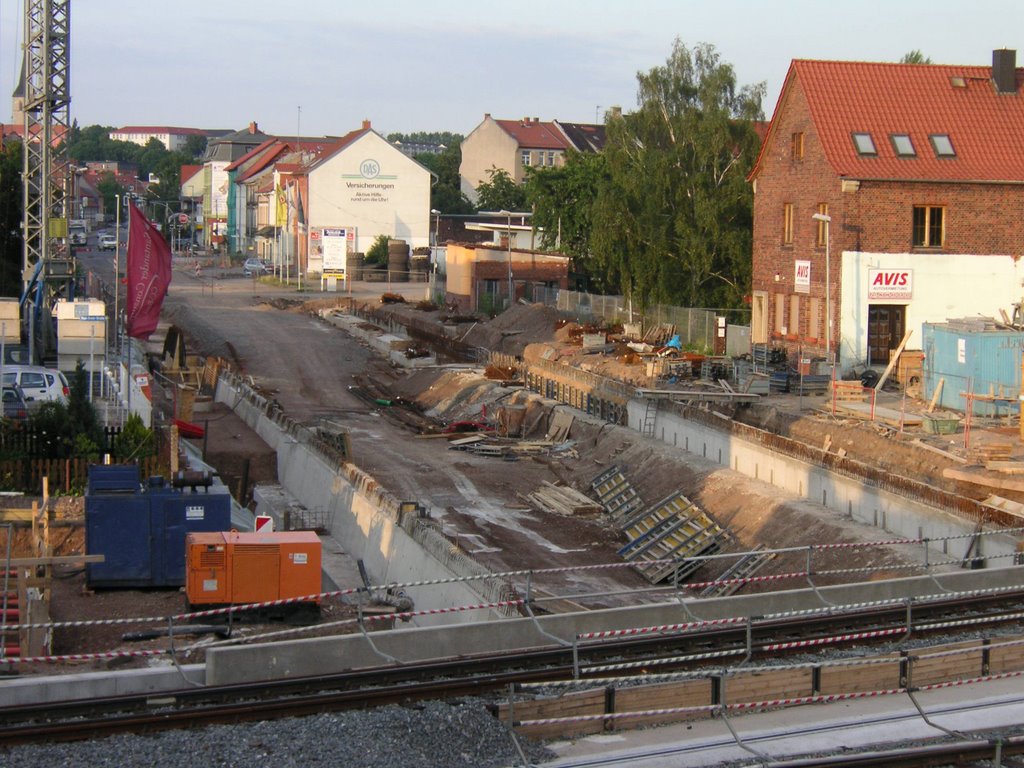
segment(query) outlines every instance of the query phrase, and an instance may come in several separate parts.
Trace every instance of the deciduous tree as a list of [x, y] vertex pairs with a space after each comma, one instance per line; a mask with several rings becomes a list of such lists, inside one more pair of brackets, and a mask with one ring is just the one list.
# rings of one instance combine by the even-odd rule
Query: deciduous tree
[[738, 88], [732, 66], [722, 62], [714, 47], [703, 43], [691, 51], [677, 39], [665, 65], [638, 75], [638, 110], [608, 119], [605, 151], [607, 181], [600, 186], [593, 212], [594, 227], [591, 247], [595, 266], [641, 306], [653, 303], [674, 303], [689, 306], [723, 307], [738, 306], [748, 289], [751, 259], [752, 191], [746, 180], [760, 145], [753, 121], [762, 120], [763, 85]]

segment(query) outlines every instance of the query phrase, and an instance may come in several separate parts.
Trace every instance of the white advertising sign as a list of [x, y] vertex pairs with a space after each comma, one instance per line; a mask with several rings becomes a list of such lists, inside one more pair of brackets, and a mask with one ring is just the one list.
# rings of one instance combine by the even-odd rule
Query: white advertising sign
[[810, 293], [810, 282], [811, 262], [806, 260], [795, 260], [794, 287], [795, 292], [800, 293]]
[[868, 300], [910, 300], [913, 296], [912, 269], [869, 269]]
[[323, 273], [338, 276], [343, 276], [347, 268], [347, 245], [349, 238], [349, 231], [345, 228], [330, 228], [326, 227], [322, 229], [321, 242], [323, 261]]

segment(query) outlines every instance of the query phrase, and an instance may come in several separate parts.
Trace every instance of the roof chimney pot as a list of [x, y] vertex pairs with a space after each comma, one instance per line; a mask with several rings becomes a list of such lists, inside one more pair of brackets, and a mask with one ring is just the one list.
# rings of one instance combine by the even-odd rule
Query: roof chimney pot
[[992, 77], [997, 93], [1016, 93], [1016, 49], [998, 49], [993, 51]]
[[364, 119], [362, 122], [362, 128], [363, 130], [367, 130], [371, 129], [371, 121], [368, 119]]
[[258, 127], [256, 121], [250, 121], [248, 128], [248, 132], [253, 135], [258, 132]]

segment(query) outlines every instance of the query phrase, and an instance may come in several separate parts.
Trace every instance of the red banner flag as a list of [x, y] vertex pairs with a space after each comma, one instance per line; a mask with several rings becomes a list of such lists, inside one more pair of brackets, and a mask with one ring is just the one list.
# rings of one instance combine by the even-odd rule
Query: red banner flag
[[163, 300], [170, 284], [172, 272], [171, 253], [161, 234], [133, 204], [129, 203], [129, 236], [127, 250], [127, 331], [129, 336], [145, 340], [152, 334], [158, 323]]

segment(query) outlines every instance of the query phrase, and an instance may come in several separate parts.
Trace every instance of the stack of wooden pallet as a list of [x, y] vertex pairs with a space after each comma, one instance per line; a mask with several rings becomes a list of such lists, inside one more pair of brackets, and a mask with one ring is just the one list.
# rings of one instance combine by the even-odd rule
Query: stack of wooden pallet
[[535, 491], [527, 495], [526, 500], [537, 509], [551, 513], [565, 516], [588, 515], [599, 515], [603, 510], [601, 505], [584, 494], [568, 486], [558, 485], [545, 481], [542, 486]]

